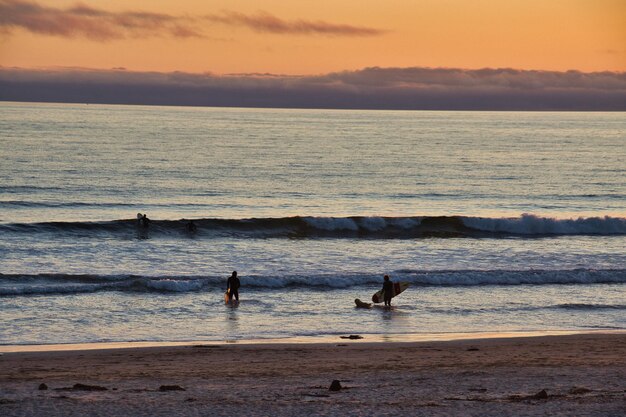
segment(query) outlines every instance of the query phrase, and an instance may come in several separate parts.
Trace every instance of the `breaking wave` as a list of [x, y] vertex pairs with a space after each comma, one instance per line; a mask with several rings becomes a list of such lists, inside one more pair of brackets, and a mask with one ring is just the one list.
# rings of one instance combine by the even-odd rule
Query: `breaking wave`
[[560, 219], [524, 214], [514, 218], [496, 218], [452, 216], [378, 217], [355, 216], [351, 217], [313, 217], [299, 216], [279, 218], [220, 219], [213, 218], [195, 219], [192, 232], [188, 227], [188, 220], [153, 220], [148, 228], [139, 227], [134, 219], [97, 222], [66, 222], [16, 223], [0, 225], [0, 231], [12, 233], [37, 233], [70, 234], [88, 236], [100, 234], [154, 238], [165, 236], [191, 236], [199, 238], [229, 237], [248, 238], [367, 238], [372, 239], [442, 237], [498, 237], [515, 236], [534, 237], [568, 235], [626, 235], [626, 217], [594, 217], [571, 219]]
[[598, 309], [619, 310], [626, 310], [626, 304], [600, 304], [578, 303], [568, 303], [564, 304], [560, 304], [553, 307], [560, 309], [573, 310], [594, 310]]
[[[147, 276], [125, 275], [84, 275], [62, 274], [12, 275], [0, 274], [0, 296], [11, 296], [49, 294], [73, 294], [105, 291], [180, 293], [206, 291], [223, 290], [226, 279], [221, 276]], [[393, 271], [393, 278], [398, 281], [406, 281], [416, 286], [459, 286], [504, 285], [591, 284], [611, 283], [618, 284], [626, 284], [626, 269], [595, 270], [591, 269], [578, 269], [574, 270], [485, 270], [415, 271], [405, 270]], [[241, 277], [242, 287], [261, 289], [279, 289], [289, 287], [301, 287], [322, 290], [328, 290], [380, 284], [380, 274], [364, 274], [325, 275], [244, 276]], [[557, 308], [574, 309], [594, 308], [586, 305], [566, 304]]]

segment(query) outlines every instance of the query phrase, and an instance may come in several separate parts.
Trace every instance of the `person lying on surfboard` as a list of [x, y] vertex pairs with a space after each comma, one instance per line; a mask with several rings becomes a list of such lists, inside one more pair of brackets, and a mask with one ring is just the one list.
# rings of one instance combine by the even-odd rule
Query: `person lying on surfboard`
[[238, 290], [240, 286], [240, 281], [237, 277], [237, 271], [233, 271], [231, 277], [228, 278], [227, 283], [227, 292], [229, 299], [229, 301], [232, 301], [233, 297], [234, 296], [237, 302], [239, 301], [239, 297]]
[[384, 305], [387, 307], [391, 307], [391, 300], [393, 296], [393, 283], [388, 275], [384, 275], [384, 281], [382, 291], [383, 289], [384, 299]]
[[372, 303], [368, 303], [364, 302], [357, 298], [357, 299], [354, 300], [357, 308], [371, 308]]

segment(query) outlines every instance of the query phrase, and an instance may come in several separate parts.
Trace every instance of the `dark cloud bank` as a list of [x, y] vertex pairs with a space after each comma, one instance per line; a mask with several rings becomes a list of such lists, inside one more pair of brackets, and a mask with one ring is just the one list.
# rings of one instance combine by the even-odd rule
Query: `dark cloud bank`
[[121, 70], [86, 70], [82, 69], [34, 70], [0, 67], [0, 100], [20, 101], [168, 105], [305, 108], [370, 109], [463, 110], [563, 110], [626, 111], [626, 73], [606, 72], [584, 73], [576, 71], [561, 72], [502, 69], [482, 69], [478, 70], [421, 68], [367, 68], [362, 70], [340, 72], [317, 76], [288, 76], [265, 74], [239, 74], [220, 76], [208, 74], [133, 72]]

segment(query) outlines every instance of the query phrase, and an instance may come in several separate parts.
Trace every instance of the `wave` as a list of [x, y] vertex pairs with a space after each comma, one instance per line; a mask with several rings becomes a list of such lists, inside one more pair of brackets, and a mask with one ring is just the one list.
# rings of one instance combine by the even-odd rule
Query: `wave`
[[133, 207], [136, 205], [129, 203], [97, 203], [75, 202], [64, 202], [58, 201], [46, 202], [36, 201], [14, 200], [0, 200], [0, 208], [4, 207], [9, 208], [17, 207], [36, 208], [74, 208], [87, 207], [91, 208], [98, 207]]
[[194, 219], [194, 232], [188, 230], [188, 220], [153, 220], [148, 228], [139, 227], [135, 219], [93, 222], [65, 222], [13, 223], [0, 225], [0, 231], [15, 233], [39, 233], [74, 234], [89, 236], [100, 234], [133, 235], [144, 238], [156, 238], [169, 235], [192, 236], [200, 238], [227, 237], [252, 238], [364, 238], [375, 239], [441, 237], [502, 237], [513, 236], [534, 237], [572, 235], [626, 235], [626, 218], [605, 216], [570, 219], [560, 219], [524, 214], [513, 218], [497, 218], [454, 216], [376, 217], [355, 216], [351, 217], [312, 217], [300, 216], [277, 218], [222, 219], [214, 218]]
[[544, 310], [575, 310], [582, 311], [587, 310], [591, 311], [596, 310], [626, 310], [626, 304], [613, 304], [577, 303], [570, 303], [550, 305], [532, 305], [511, 303], [505, 306], [488, 307], [482, 306], [478, 308], [467, 308], [450, 306], [430, 308], [427, 310], [432, 313], [455, 315], [464, 314], [486, 313], [513, 312], [528, 312]]
[[524, 235], [601, 235], [626, 234], [626, 218], [604, 216], [606, 217], [595, 217], [572, 219], [559, 219], [540, 217], [529, 214], [525, 214], [517, 218], [485, 218], [471, 217], [463, 218], [463, 222], [466, 226], [474, 229], [488, 232], [505, 233]]
[[[226, 278], [219, 276], [162, 276], [63, 274], [0, 274], [0, 296], [36, 295], [41, 294], [72, 294], [105, 291], [183, 293], [224, 289]], [[468, 286], [491, 285], [549, 285], [626, 284], [626, 269], [595, 270], [591, 269], [576, 269], [572, 270], [477, 270], [421, 271], [399, 270], [392, 273], [394, 280], [410, 282], [413, 286]], [[267, 290], [291, 287], [299, 287], [320, 290], [327, 290], [365, 286], [378, 286], [380, 282], [380, 274], [361, 273], [363, 274], [323, 275], [241, 276], [242, 287]], [[587, 305], [565, 304], [556, 307], [568, 309], [585, 309]]]
[[594, 310], [598, 309], [621, 310], [626, 310], [626, 304], [600, 304], [578, 303], [567, 303], [563, 304], [559, 304], [553, 307], [557, 309], [576, 310]]
[[[121, 202], [89, 202], [67, 201], [41, 201], [19, 200], [0, 200], [0, 208], [93, 208], [126, 208], [131, 210], [138, 207], [137, 203]], [[175, 208], [206, 208], [206, 204], [194, 203], [175, 203], [169, 202], [166, 203], [142, 205], [142, 209], [157, 209], [164, 208], [168, 209]]]

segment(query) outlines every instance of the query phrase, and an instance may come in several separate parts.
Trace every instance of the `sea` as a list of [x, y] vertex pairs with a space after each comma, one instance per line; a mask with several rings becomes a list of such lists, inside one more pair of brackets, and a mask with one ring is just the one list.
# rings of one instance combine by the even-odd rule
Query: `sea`
[[[16, 345], [115, 342], [241, 341], [358, 334], [365, 338], [432, 334], [626, 330], [626, 114], [594, 112], [371, 111], [174, 107], [0, 102], [0, 345]], [[368, 301], [381, 287], [385, 273], [395, 282], [410, 282], [409, 288], [393, 300], [391, 308], [356, 309], [354, 299]], [[239, 306], [224, 304], [227, 277], [236, 269], [241, 279]], [[136, 213], [145, 213], [151, 221], [148, 227], [139, 226]]]

